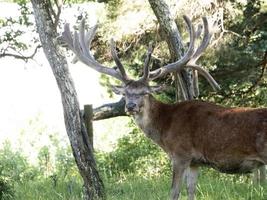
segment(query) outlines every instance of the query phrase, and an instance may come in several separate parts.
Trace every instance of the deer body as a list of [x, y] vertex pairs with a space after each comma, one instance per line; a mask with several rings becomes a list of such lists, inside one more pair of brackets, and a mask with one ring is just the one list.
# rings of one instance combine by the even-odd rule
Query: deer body
[[85, 21], [82, 20], [78, 33], [71, 34], [68, 24], [65, 25], [62, 35], [63, 39], [71, 50], [75, 53], [77, 59], [99, 72], [113, 77], [124, 83], [120, 86], [113, 86], [114, 92], [125, 96], [126, 103], [125, 108], [126, 112], [133, 116], [138, 126], [142, 129], [144, 133], [163, 149], [171, 158], [173, 167], [173, 174], [171, 194], [171, 200], [177, 200], [179, 196], [184, 174], [188, 171], [186, 178], [187, 183], [188, 199], [193, 200], [197, 181], [198, 167], [203, 165], [212, 167], [222, 172], [231, 173], [245, 173], [250, 172], [255, 168], [267, 164], [267, 109], [227, 108], [206, 102], [196, 101], [189, 101], [173, 104], [165, 104], [156, 100], [151, 94], [160, 91], [162, 87], [149, 85], [149, 81], [173, 72], [177, 72], [184, 68], [190, 68], [195, 72], [197, 71], [206, 78], [214, 89], [219, 89], [219, 85], [206, 70], [195, 63], [207, 47], [211, 38], [207, 18], [203, 17], [204, 34], [198, 48], [195, 49], [195, 41], [199, 36], [195, 32], [194, 27], [188, 17], [183, 16], [189, 31], [190, 41], [187, 51], [180, 60], [174, 62], [161, 67], [152, 71], [148, 70], [153, 48], [149, 46], [143, 70], [143, 76], [138, 80], [134, 80], [129, 78], [117, 54], [114, 41], [111, 39], [111, 54], [116, 64], [117, 68], [106, 67], [96, 61], [90, 51], [91, 43], [96, 32], [96, 27], [85, 33]]
[[143, 112], [134, 115], [137, 124], [145, 134], [161, 147], [172, 158], [179, 156], [186, 160], [190, 166], [199, 166], [203, 165], [212, 167], [222, 172], [229, 173], [247, 173], [263, 164], [267, 163], [267, 109], [230, 108], [227, 108], [210, 103], [199, 101], [187, 101], [175, 104], [166, 104], [159, 102], [150, 95], [144, 98], [144, 105]]

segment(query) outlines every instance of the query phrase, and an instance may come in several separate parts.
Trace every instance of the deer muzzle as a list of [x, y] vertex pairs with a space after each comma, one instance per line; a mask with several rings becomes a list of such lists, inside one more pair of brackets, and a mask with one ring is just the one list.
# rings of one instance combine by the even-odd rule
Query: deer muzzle
[[125, 108], [127, 113], [132, 114], [136, 113], [137, 112], [138, 112], [137, 104], [133, 103], [134, 102], [130, 102], [126, 104]]

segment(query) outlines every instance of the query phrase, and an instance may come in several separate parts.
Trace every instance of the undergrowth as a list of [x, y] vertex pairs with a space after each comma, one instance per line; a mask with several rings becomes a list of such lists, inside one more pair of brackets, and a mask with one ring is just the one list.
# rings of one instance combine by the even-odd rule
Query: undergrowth
[[[171, 185], [171, 168], [167, 157], [161, 150], [142, 135], [137, 128], [133, 127], [132, 132], [119, 140], [116, 148], [112, 151], [108, 153], [100, 152], [96, 153], [98, 168], [104, 181], [108, 200], [137, 200], [141, 199], [152, 200], [168, 199]], [[44, 147], [40, 149], [38, 166], [31, 165], [20, 151], [13, 151], [7, 142], [0, 150], [0, 200], [19, 200], [23, 199], [28, 200], [74, 200], [82, 199], [82, 181], [79, 175], [69, 148], [58, 148], [55, 161], [50, 160], [49, 148]], [[201, 200], [267, 200], [267, 184], [261, 185], [253, 184], [252, 179], [252, 175], [230, 175], [222, 174], [211, 169], [203, 168], [201, 170], [197, 187], [196, 199]], [[182, 188], [182, 200], [187, 198], [185, 187]]]

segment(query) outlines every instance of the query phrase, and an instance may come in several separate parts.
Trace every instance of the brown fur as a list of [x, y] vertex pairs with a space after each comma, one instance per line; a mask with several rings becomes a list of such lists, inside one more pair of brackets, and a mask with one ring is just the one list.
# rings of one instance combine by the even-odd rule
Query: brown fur
[[[234, 173], [244, 173], [249, 172], [254, 168], [267, 162], [267, 151], [266, 147], [267, 143], [267, 109], [235, 108], [227, 108], [210, 103], [198, 101], [190, 101], [174, 104], [164, 104], [155, 100], [151, 95], [145, 100], [150, 102], [144, 109], [149, 115], [149, 126], [140, 128], [146, 133], [149, 128], [155, 130], [160, 135], [158, 140], [154, 141], [158, 144], [172, 157], [178, 155], [184, 159], [190, 161], [191, 166], [207, 165], [217, 169], [223, 172]], [[151, 135], [151, 133], [146, 134]]]

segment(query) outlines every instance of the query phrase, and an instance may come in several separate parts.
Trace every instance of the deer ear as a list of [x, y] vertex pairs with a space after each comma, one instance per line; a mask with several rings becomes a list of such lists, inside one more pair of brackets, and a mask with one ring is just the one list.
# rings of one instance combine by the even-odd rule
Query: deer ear
[[164, 85], [160, 86], [150, 86], [150, 93], [158, 93], [163, 91], [166, 90], [167, 87]]
[[113, 86], [112, 84], [111, 88], [114, 93], [120, 95], [124, 95], [125, 94], [125, 90], [123, 86]]

